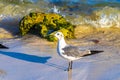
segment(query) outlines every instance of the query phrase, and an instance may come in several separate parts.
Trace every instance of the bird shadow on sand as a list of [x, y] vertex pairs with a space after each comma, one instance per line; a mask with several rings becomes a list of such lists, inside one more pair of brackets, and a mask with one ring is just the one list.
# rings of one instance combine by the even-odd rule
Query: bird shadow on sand
[[22, 60], [30, 62], [41, 63], [45, 64], [51, 57], [50, 56], [44, 57], [43, 57], [32, 55], [22, 53], [14, 52], [10, 52], [0, 51], [0, 54], [6, 55], [10, 57], [11, 57]]
[[48, 62], [49, 59], [53, 57], [50, 56], [42, 57], [39, 56], [26, 54], [24, 53], [12, 52], [0, 51], [0, 54], [8, 56], [16, 59], [30, 62], [38, 63], [45, 64], [45, 65], [53, 67], [58, 69], [65, 70], [66, 68], [62, 66], [55, 64], [51, 62]]

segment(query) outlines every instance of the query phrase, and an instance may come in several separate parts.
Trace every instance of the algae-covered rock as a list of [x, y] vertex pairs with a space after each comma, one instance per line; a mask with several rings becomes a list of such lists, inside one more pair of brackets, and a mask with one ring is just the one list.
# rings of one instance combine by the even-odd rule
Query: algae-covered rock
[[64, 17], [58, 14], [52, 13], [33, 13], [35, 12], [31, 13], [28, 15], [24, 16], [22, 20], [20, 22], [20, 29], [19, 27], [22, 36], [23, 36], [29, 32], [30, 31], [36, 30], [40, 36], [47, 39], [51, 41], [54, 41], [55, 40], [54, 36], [51, 35], [55, 33], [55, 31], [62, 31], [65, 36], [65, 37], [70, 38], [74, 38], [74, 28], [72, 24], [67, 21]]

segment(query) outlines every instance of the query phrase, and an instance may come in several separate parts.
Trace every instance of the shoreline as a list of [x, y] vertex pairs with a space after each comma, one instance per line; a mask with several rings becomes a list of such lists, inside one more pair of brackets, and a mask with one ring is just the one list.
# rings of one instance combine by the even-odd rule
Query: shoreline
[[[120, 34], [120, 28], [115, 27], [107, 28], [95, 28], [88, 26], [77, 26], [76, 30], [75, 31], [75, 37], [77, 38], [73, 39], [66, 39], [68, 43], [70, 43], [74, 45], [82, 45], [80, 46], [89, 45], [93, 45], [97, 44], [104, 45], [109, 45], [116, 46], [120, 47], [120, 36], [119, 38]], [[50, 42], [45, 39], [43, 39], [36, 35], [31, 34], [27, 34], [29, 35], [26, 35], [20, 38], [15, 38], [15, 36], [10, 37], [10, 38], [5, 36], [3, 39], [2, 36], [0, 40], [4, 43], [4, 40], [15, 39], [13, 38], [18, 39], [20, 39], [27, 42], [33, 41], [32, 42], [36, 41], [35, 42], [38, 40], [40, 42], [44, 42], [41, 44], [48, 45], [54, 45], [54, 47], [57, 43], [57, 41], [53, 42]], [[3, 36], [7, 34], [0, 34], [0, 35], [4, 35]], [[94, 41], [98, 41], [97, 43]], [[10, 35], [12, 34], [10, 33], [9, 33]], [[8, 34], [7, 36], [9, 36]]]

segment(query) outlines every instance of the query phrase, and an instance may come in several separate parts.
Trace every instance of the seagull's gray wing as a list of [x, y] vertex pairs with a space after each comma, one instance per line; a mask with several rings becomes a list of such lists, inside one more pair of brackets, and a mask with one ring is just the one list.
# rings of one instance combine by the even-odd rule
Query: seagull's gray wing
[[85, 55], [90, 54], [90, 51], [88, 50], [80, 50], [78, 47], [74, 46], [68, 46], [64, 48], [63, 47], [64, 53], [62, 53], [68, 56], [79, 57], [81, 57]]
[[64, 49], [63, 47], [64, 53], [62, 53], [68, 56], [79, 57], [80, 57], [92, 55], [97, 53], [104, 52], [102, 51], [97, 51], [93, 50], [95, 51], [91, 50], [93, 51], [89, 50], [80, 50], [80, 48], [75, 46], [66, 46]]

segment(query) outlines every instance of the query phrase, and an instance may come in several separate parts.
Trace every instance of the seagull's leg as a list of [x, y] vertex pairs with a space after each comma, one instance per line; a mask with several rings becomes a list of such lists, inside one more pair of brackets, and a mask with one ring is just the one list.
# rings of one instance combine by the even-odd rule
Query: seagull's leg
[[69, 72], [71, 65], [71, 61], [69, 61], [68, 70]]
[[72, 69], [72, 63], [74, 62], [70, 61], [69, 60], [68, 71], [71, 69]]
[[70, 61], [70, 69], [72, 69], [72, 67], [73, 61]]
[[74, 62], [70, 61], [69, 64], [68, 76], [68, 80], [72, 80], [72, 63]]

